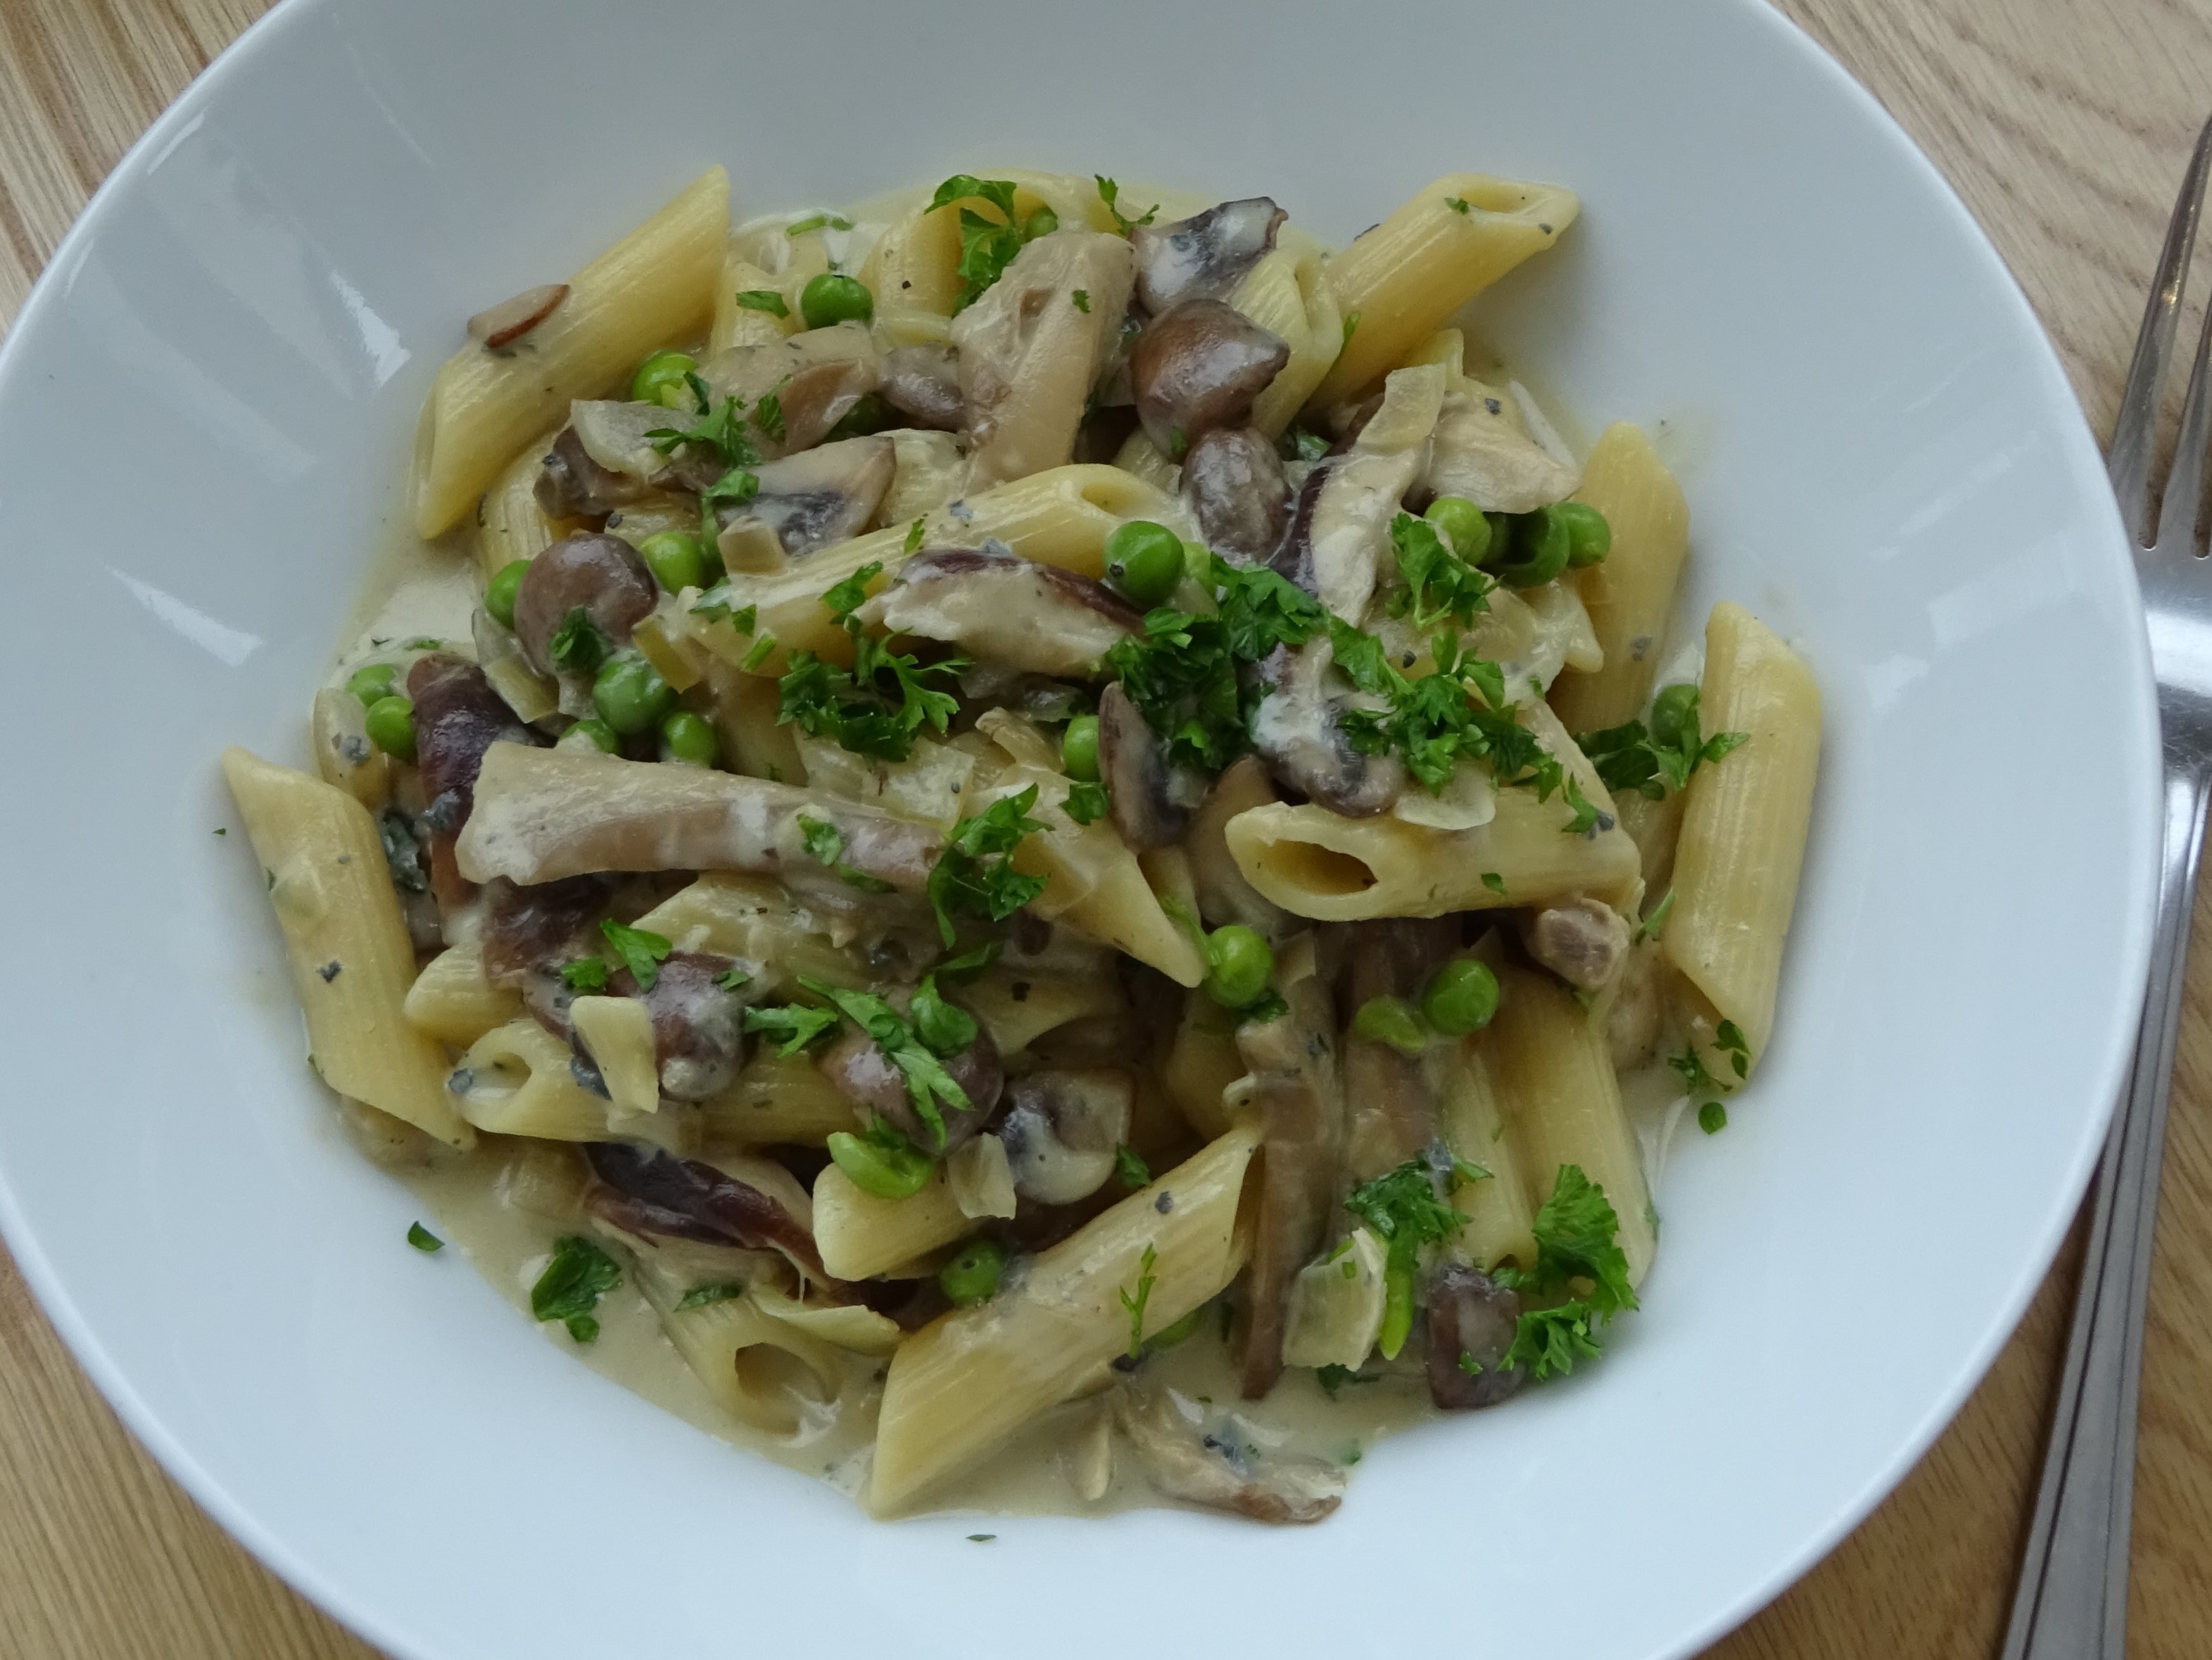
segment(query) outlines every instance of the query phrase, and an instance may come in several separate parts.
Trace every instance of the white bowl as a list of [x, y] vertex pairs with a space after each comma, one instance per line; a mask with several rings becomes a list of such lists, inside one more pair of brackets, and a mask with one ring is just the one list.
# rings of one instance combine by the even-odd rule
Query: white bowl
[[[1876, 1502], [1954, 1412], [2024, 1307], [2081, 1193], [2132, 1031], [2145, 952], [2155, 770], [2154, 711], [2131, 569], [2089, 432], [2028, 307], [1960, 204], [1869, 97], [1754, 0], [1688, 4], [1128, 0], [1108, 11], [1000, 0], [936, 6], [289, 0], [199, 82], [126, 159], [56, 258], [0, 358], [0, 503], [6, 504], [7, 1031], [13, 1081], [0, 1111], [0, 1222], [54, 1322], [132, 1427], [221, 1522], [341, 1620], [413, 1660], [753, 1653], [796, 1637], [812, 1652], [992, 1656], [1464, 1651], [1638, 1660], [1693, 1650], [1773, 1594]], [[1331, 1523], [1285, 1531], [1189, 1514], [874, 1525], [832, 1491], [707, 1438], [557, 1353], [460, 1262], [408, 1251], [409, 1195], [351, 1152], [307, 1069], [261, 884], [213, 767], [228, 741], [303, 759], [303, 713], [397, 493], [419, 398], [471, 311], [574, 266], [717, 159], [748, 213], [1016, 161], [1278, 198], [1321, 233], [1345, 239], [1440, 172], [1465, 166], [1571, 183], [1587, 204], [1573, 233], [1482, 303], [1486, 329], [1580, 420], [1664, 423], [1695, 513], [1695, 602], [1733, 594], [1802, 643], [1826, 690], [1829, 727], [1816, 823], [1774, 1049], [1724, 1134], [1681, 1147], [1663, 1189], [1664, 1247], [1643, 1310], [1588, 1375], [1375, 1450]]]

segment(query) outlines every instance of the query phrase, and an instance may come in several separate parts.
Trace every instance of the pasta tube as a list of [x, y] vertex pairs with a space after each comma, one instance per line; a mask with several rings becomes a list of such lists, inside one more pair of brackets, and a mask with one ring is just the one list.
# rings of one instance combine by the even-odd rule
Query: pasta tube
[[423, 966], [408, 991], [402, 1007], [409, 1022], [428, 1036], [460, 1047], [472, 1044], [487, 1032], [523, 1015], [522, 1001], [516, 991], [493, 983], [485, 974], [480, 942], [471, 940], [447, 949]]
[[1687, 547], [1689, 510], [1680, 487], [1639, 429], [1626, 422], [1608, 427], [1589, 456], [1575, 499], [1600, 509], [1611, 526], [1611, 549], [1606, 559], [1579, 572], [1581, 594], [1602, 654], [1602, 666], [1594, 672], [1564, 672], [1552, 689], [1551, 702], [1568, 728], [1583, 733], [1620, 725], [1638, 715], [1649, 699]]
[[842, 1169], [832, 1164], [821, 1171], [813, 1191], [814, 1234], [826, 1272], [840, 1279], [858, 1280], [881, 1275], [894, 1277], [933, 1252], [965, 1237], [975, 1225], [961, 1209], [945, 1171], [939, 1165], [925, 1186], [907, 1197], [891, 1200], [867, 1194], [853, 1183]]

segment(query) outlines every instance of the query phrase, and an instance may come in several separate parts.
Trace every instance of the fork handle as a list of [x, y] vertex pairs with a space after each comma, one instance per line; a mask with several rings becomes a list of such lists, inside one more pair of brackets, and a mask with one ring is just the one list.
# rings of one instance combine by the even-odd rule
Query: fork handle
[[2159, 1177], [2198, 860], [2206, 820], [2206, 776], [2168, 763], [2155, 920], [2145, 1000], [2131, 1073], [2100, 1160], [2090, 1229], [2051, 1432], [2002, 1660], [2124, 1660], [2131, 1518], [2142, 1343]]

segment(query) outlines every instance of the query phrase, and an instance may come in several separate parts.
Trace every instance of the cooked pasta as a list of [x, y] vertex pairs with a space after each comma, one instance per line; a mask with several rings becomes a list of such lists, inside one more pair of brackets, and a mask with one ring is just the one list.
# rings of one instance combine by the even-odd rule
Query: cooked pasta
[[1637, 428], [1616, 423], [1577, 464], [1504, 374], [1468, 367], [1468, 302], [1569, 230], [1577, 202], [1559, 187], [1451, 173], [1334, 254], [1264, 196], [1212, 204], [1051, 172], [966, 173], [846, 213], [810, 208], [730, 227], [719, 167], [574, 277], [479, 313], [424, 406], [412, 500], [423, 570], [311, 699], [312, 775], [231, 750], [223, 763], [283, 938], [313, 1063], [357, 1142], [414, 1184], [447, 1231], [561, 1342], [744, 1444], [835, 1481], [881, 1516], [937, 1506], [1201, 1505], [1273, 1523], [1317, 1522], [1338, 1506], [1359, 1435], [1498, 1402], [1596, 1359], [1654, 1262], [1663, 1132], [1686, 1099], [1710, 1131], [1771, 1040], [1819, 757], [1819, 695], [1806, 666], [1747, 611], [1724, 602], [1705, 624], [1701, 679], [1658, 684], [1689, 544], [1687, 502]]

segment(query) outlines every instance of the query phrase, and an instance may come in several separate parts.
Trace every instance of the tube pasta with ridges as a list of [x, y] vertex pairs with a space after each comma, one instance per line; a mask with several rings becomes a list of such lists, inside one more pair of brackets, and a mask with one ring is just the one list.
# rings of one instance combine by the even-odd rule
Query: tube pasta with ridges
[[1480, 1037], [1468, 1037], [1445, 1047], [1441, 1058], [1440, 1118], [1445, 1141], [1455, 1156], [1488, 1172], [1487, 1178], [1459, 1185], [1451, 1195], [1453, 1206], [1468, 1219], [1466, 1227], [1453, 1237], [1451, 1249], [1485, 1271], [1508, 1259], [1526, 1268], [1534, 1266], [1534, 1201], [1525, 1160], [1500, 1104], [1487, 1045]]
[[402, 1008], [409, 1022], [422, 1032], [441, 1042], [465, 1047], [473, 1043], [488, 1031], [522, 1015], [521, 998], [514, 990], [493, 983], [485, 974], [480, 942], [470, 940], [447, 948], [424, 964], [407, 992]]
[[1626, 422], [1608, 427], [1590, 454], [1574, 499], [1600, 509], [1610, 526], [1611, 549], [1606, 559], [1577, 573], [1580, 591], [1604, 657], [1603, 667], [1592, 674], [1565, 670], [1553, 687], [1550, 702], [1570, 730], [1584, 733], [1615, 727], [1639, 715], [1650, 696], [1687, 548], [1689, 514], [1680, 488], [1638, 429]]
[[1290, 350], [1290, 358], [1254, 403], [1250, 423], [1271, 438], [1279, 436], [1328, 372], [1344, 346], [1342, 319], [1321, 251], [1310, 245], [1285, 243], [1261, 258], [1228, 301], [1234, 309], [1283, 339]]
[[813, 1189], [815, 1238], [826, 1270], [838, 1278], [854, 1280], [903, 1273], [903, 1278], [919, 1275], [921, 1260], [972, 1232], [976, 1224], [962, 1213], [941, 1165], [920, 1190], [902, 1199], [884, 1199], [860, 1190], [835, 1164], [823, 1170]]

